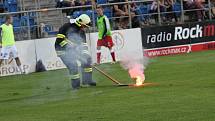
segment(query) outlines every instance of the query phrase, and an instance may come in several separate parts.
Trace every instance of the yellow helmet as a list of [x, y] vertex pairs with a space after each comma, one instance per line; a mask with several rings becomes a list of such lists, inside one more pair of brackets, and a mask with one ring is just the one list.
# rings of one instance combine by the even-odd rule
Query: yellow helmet
[[88, 26], [88, 25], [91, 21], [90, 17], [86, 14], [83, 14], [81, 15], [75, 19], [75, 21], [83, 25]]

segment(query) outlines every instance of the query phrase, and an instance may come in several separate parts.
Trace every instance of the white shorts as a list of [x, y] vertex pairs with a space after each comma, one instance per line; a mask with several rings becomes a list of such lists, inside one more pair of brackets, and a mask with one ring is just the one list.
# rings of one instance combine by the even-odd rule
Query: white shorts
[[2, 59], [6, 60], [10, 58], [17, 58], [18, 57], [18, 53], [17, 49], [15, 45], [11, 46], [2, 47], [1, 50], [0, 59]]

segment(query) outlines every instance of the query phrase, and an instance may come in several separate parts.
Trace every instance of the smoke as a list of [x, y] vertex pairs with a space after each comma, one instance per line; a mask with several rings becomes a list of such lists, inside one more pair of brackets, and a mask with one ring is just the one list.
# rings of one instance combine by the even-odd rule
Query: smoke
[[134, 52], [127, 52], [127, 54], [122, 57], [120, 63], [122, 67], [126, 70], [128, 70], [128, 72], [131, 78], [137, 78], [139, 76], [143, 78], [144, 80], [145, 78], [144, 71], [146, 68], [149, 62], [149, 58], [145, 57], [141, 58], [139, 57], [135, 57], [133, 53]]
[[78, 60], [83, 63], [88, 63], [89, 61], [89, 57], [83, 56], [83, 54], [82, 54], [85, 50], [85, 53], [87, 49], [88, 51], [88, 47], [84, 46], [83, 47], [83, 42], [87, 41], [83, 39], [85, 39], [86, 38], [80, 35], [82, 34], [78, 34], [73, 32], [68, 32], [68, 39], [71, 43], [70, 42], [67, 50], [67, 54], [68, 53], [66, 58], [69, 58], [65, 60], [69, 62], [72, 62], [70, 61], [77, 62], [77, 60]]

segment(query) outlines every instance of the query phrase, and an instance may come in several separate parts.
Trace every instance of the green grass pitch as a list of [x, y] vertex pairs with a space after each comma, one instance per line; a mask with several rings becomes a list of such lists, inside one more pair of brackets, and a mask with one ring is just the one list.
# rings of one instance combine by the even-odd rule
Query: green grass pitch
[[[150, 60], [150, 63], [145, 72], [146, 76], [146, 81], [160, 84], [156, 86], [140, 87], [141, 88], [122, 87], [117, 87], [112, 85], [112, 82], [94, 70], [94, 78], [98, 83], [98, 87], [82, 88], [77, 91], [71, 91], [69, 77], [67, 70], [50, 71], [42, 73], [35, 73], [27, 75], [20, 75], [0, 78], [0, 121], [215, 121], [215, 51], [209, 51], [205, 52], [201, 52], [181, 55], [162, 57], [158, 57]], [[121, 68], [119, 64], [111, 65], [110, 63], [98, 66], [110, 74], [115, 78], [122, 81], [124, 83], [132, 83], [126, 71]]]

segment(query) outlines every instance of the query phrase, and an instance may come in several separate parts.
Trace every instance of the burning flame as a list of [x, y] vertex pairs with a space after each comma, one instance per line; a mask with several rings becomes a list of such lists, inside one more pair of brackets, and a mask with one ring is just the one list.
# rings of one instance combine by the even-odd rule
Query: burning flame
[[145, 79], [144, 71], [142, 67], [140, 66], [142, 65], [137, 64], [135, 65], [131, 68], [129, 70], [130, 77], [136, 81], [135, 84], [135, 86], [140, 86], [144, 83]]
[[144, 77], [138, 76], [136, 78], [136, 84], [134, 85], [139, 86], [140, 86], [144, 83], [145, 79], [145, 75]]

